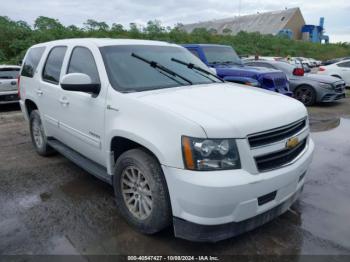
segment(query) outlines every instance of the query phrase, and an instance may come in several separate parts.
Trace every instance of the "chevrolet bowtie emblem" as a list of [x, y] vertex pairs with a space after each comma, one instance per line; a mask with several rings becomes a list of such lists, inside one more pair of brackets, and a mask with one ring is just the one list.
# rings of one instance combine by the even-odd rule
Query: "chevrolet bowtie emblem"
[[299, 139], [297, 137], [293, 137], [289, 139], [288, 139], [286, 143], [286, 148], [288, 149], [292, 149], [296, 147], [299, 143]]

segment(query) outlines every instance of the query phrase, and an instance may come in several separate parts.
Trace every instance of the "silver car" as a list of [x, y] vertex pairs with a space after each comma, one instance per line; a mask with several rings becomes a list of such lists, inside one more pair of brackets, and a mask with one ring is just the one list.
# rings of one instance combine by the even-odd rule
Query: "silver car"
[[304, 70], [300, 68], [294, 66], [285, 62], [273, 61], [263, 61], [257, 60], [247, 62], [246, 65], [258, 67], [262, 67], [279, 70], [284, 72], [287, 76], [290, 85], [290, 89], [293, 93], [295, 98], [302, 102], [307, 106], [310, 106], [318, 102], [333, 102], [340, 99], [345, 98], [345, 82], [337, 78], [331, 76], [312, 74], [304, 74]]
[[19, 66], [7, 65], [0, 65], [0, 104], [4, 104], [15, 103], [19, 100], [17, 88], [17, 80], [20, 69], [20, 67]]

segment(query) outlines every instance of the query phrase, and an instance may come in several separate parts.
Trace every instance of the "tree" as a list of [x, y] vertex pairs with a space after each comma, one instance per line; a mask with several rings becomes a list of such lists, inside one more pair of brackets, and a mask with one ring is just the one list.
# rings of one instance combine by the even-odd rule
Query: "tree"
[[226, 29], [223, 29], [223, 34], [228, 35], [232, 34], [232, 30], [228, 28], [224, 28]]
[[123, 25], [119, 24], [113, 23], [111, 29], [111, 31], [117, 33], [121, 33], [125, 32], [124, 27], [123, 29]]
[[140, 38], [141, 36], [141, 31], [136, 23], [130, 23], [129, 26], [130, 28], [128, 32], [131, 38]]
[[48, 30], [63, 30], [64, 28], [64, 26], [56, 19], [51, 18], [43, 16], [41, 16], [37, 18], [34, 23], [34, 28], [37, 30], [43, 31]]
[[153, 21], [149, 21], [148, 20], [147, 25], [144, 31], [147, 34], [152, 37], [155, 37], [160, 35], [165, 32], [165, 28], [162, 26], [160, 21], [159, 20], [155, 20]]
[[91, 19], [88, 19], [84, 24], [84, 26], [86, 30], [91, 32], [94, 31], [108, 31], [109, 29], [109, 25], [107, 23], [103, 22], [99, 22], [95, 20]]

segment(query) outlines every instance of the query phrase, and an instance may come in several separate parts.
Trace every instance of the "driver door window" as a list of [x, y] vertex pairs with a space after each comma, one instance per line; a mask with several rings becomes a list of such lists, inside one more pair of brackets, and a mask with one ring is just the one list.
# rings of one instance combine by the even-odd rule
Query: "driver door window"
[[92, 83], [100, 83], [99, 75], [98, 72], [96, 64], [93, 56], [91, 52], [88, 48], [82, 47], [75, 47], [72, 52], [72, 53], [68, 67], [67, 72], [67, 74], [72, 73], [82, 73], [87, 75], [91, 77]]

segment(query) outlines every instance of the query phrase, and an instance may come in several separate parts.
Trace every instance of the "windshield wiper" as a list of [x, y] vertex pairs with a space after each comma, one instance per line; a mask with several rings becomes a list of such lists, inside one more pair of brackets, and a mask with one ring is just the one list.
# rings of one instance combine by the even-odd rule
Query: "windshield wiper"
[[[130, 55], [150, 65], [152, 68], [159, 69], [158, 72], [159, 72], [164, 75], [180, 84], [184, 84], [174, 78], [175, 77], [177, 77], [183, 80], [188, 83], [188, 84], [193, 85], [192, 81], [184, 77], [168, 68], [160, 64], [155, 61], [151, 61], [138, 55], [134, 53], [133, 53]], [[170, 75], [172, 76], [169, 76]]]
[[[223, 82], [223, 80], [221, 79], [216, 75], [196, 65], [192, 63], [188, 63], [177, 59], [175, 58], [171, 58], [171, 61], [173, 61], [177, 63], [181, 64], [192, 70], [196, 70], [198, 71], [193, 71], [207, 78], [213, 82], [215, 82], [216, 81], [207, 76], [209, 75], [217, 79], [221, 82]], [[203, 73], [206, 74], [206, 75], [201, 74]], [[200, 73], [201, 71], [202, 73]]]

